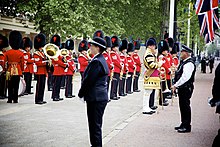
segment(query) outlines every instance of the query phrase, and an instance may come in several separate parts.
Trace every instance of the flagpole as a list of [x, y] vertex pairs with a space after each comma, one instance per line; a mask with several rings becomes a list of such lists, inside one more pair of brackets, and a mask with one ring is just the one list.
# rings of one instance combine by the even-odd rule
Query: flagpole
[[175, 0], [170, 0], [170, 13], [169, 26], [169, 37], [173, 38], [174, 26], [174, 6]]
[[189, 16], [188, 21], [188, 27], [187, 40], [187, 45], [189, 48], [190, 40], [190, 14], [191, 2], [189, 3], [189, 7], [188, 18]]

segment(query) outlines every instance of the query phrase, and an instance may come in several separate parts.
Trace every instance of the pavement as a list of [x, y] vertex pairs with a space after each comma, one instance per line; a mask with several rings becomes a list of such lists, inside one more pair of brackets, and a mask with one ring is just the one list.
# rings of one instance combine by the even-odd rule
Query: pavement
[[[117, 101], [111, 101], [106, 108], [103, 120], [103, 147], [152, 147], [207, 147], [211, 146], [213, 140], [217, 133], [217, 131], [220, 127], [219, 119], [219, 115], [215, 114], [215, 108], [211, 108], [207, 103], [207, 99], [211, 94], [211, 88], [214, 77], [214, 73], [201, 74], [198, 68], [196, 75], [195, 87], [193, 95], [191, 99], [192, 115], [192, 133], [178, 134], [173, 127], [180, 125], [180, 116], [177, 96], [173, 101], [173, 105], [171, 105], [171, 101], [169, 99], [170, 105], [163, 109], [159, 106], [157, 113], [150, 116], [142, 114], [143, 79], [141, 78], [139, 82], [139, 85], [141, 92], [123, 97]], [[51, 100], [51, 93], [45, 89], [45, 99], [48, 103], [44, 105], [38, 105], [34, 104], [34, 95], [26, 95], [19, 98], [19, 104], [8, 104], [6, 99], [0, 101], [0, 146], [6, 147], [10, 146], [21, 147], [31, 146], [42, 147], [86, 147], [90, 146], [88, 134], [88, 128], [86, 112], [86, 106], [84, 102], [80, 101], [78, 97], [70, 99], [64, 98], [64, 101], [55, 102]], [[80, 76], [78, 75], [74, 77], [74, 92], [76, 96], [80, 86]], [[32, 92], [35, 92], [36, 80], [31, 83], [34, 87]], [[61, 90], [61, 97], [64, 97], [64, 90]]]

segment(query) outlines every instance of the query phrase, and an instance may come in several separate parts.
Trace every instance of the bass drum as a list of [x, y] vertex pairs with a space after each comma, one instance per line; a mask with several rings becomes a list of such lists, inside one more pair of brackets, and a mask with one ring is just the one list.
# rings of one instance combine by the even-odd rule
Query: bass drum
[[19, 87], [18, 92], [18, 96], [22, 96], [24, 93], [26, 89], [26, 85], [25, 81], [21, 76], [20, 78]]

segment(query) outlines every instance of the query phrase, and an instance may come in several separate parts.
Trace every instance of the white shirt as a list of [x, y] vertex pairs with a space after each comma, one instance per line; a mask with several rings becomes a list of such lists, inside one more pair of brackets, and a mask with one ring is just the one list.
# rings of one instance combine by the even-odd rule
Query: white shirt
[[[178, 87], [182, 85], [188, 81], [191, 77], [195, 67], [194, 68], [194, 64], [191, 62], [186, 63], [183, 67], [183, 72], [180, 78], [174, 85], [176, 87]], [[188, 58], [183, 61], [185, 61], [190, 58], [192, 57], [188, 57]]]

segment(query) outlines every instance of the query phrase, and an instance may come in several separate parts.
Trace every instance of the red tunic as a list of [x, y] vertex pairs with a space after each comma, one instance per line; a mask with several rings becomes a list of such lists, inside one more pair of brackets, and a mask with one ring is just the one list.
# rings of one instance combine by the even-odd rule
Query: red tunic
[[133, 53], [132, 56], [133, 59], [135, 63], [136, 67], [136, 72], [140, 72], [141, 68], [141, 63], [139, 55], [137, 53]]
[[171, 68], [170, 61], [163, 55], [161, 55], [158, 57], [160, 61], [160, 58], [163, 62], [162, 66], [160, 67], [164, 67], [166, 71], [166, 79], [170, 79], [170, 75], [171, 71], [170, 66]]
[[127, 55], [128, 68], [128, 72], [133, 73], [135, 68], [135, 63], [132, 57], [133, 56]]
[[178, 67], [179, 63], [179, 61], [177, 57], [173, 57], [173, 63], [175, 67]]
[[105, 52], [104, 50], [103, 55], [107, 63], [109, 69], [109, 73], [108, 76], [110, 76], [112, 71], [113, 71], [113, 67], [114, 68], [112, 60], [108, 52], [106, 50]]
[[4, 58], [4, 54], [1, 50], [0, 53], [0, 66], [1, 66], [3, 71], [5, 71], [5, 65]]
[[120, 56], [118, 55], [119, 54], [113, 51], [111, 51], [110, 54], [112, 61], [114, 65], [114, 73], [120, 73], [122, 67], [121, 64], [122, 64], [120, 60]]
[[68, 71], [64, 73], [67, 75], [73, 75], [75, 71], [75, 67], [76, 69], [74, 62], [74, 60], [69, 56], [66, 57], [66, 58], [68, 66], [67, 70]]
[[8, 66], [7, 71], [11, 72], [12, 65], [13, 66], [15, 66], [18, 70], [18, 75], [22, 75], [22, 73], [24, 70], [24, 63], [23, 52], [19, 50], [16, 50], [13, 49], [6, 51], [4, 55], [5, 59], [4, 58], [5, 64], [6, 62]]
[[82, 53], [80, 53], [78, 59], [78, 60], [80, 67], [80, 72], [84, 72], [87, 66], [88, 66], [88, 62], [89, 58], [87, 57], [88, 56]]
[[60, 54], [58, 57], [58, 61], [57, 59], [52, 59], [52, 63], [54, 67], [54, 70], [53, 75], [58, 76], [65, 75], [64, 71], [67, 65], [68, 64], [63, 62], [63, 58]]
[[37, 67], [37, 71], [34, 73], [37, 75], [42, 75], [47, 74], [46, 64], [45, 59], [46, 61], [46, 57], [44, 53], [39, 51], [36, 51], [33, 56], [34, 60], [34, 63]]
[[24, 52], [24, 72], [28, 72], [33, 73], [33, 66], [34, 60], [35, 59], [31, 58], [31, 56], [29, 52]]
[[120, 60], [123, 64], [123, 68], [122, 66], [123, 70], [124, 75], [128, 70], [128, 64], [126, 56], [122, 53], [120, 53]]

